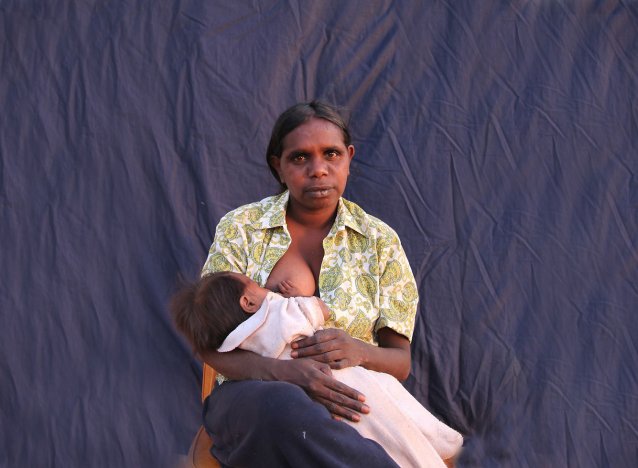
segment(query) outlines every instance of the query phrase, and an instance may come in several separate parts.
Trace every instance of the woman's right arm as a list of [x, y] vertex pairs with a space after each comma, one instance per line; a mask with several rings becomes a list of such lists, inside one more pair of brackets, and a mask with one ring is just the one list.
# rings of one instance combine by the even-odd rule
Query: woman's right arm
[[206, 363], [231, 380], [264, 380], [283, 381], [298, 385], [313, 399], [324, 405], [335, 417], [348, 419], [352, 421], [359, 421], [361, 413], [369, 413], [369, 407], [363, 403], [365, 398], [361, 393], [334, 379], [329, 365], [310, 359], [280, 360], [264, 357], [249, 351], [235, 350], [223, 353], [213, 351], [205, 353], [201, 356]]

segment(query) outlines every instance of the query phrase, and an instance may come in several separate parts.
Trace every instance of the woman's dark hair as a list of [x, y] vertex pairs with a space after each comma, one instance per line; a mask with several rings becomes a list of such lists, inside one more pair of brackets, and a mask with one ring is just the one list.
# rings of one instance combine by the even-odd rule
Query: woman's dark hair
[[312, 118], [322, 119], [330, 122], [337, 126], [342, 132], [345, 145], [350, 145], [351, 140], [347, 122], [343, 118], [335, 107], [320, 101], [315, 100], [307, 103], [299, 103], [289, 108], [280, 115], [274, 125], [266, 154], [267, 163], [274, 177], [280, 184], [282, 191], [285, 190], [285, 185], [282, 184], [276, 171], [272, 166], [270, 162], [270, 156], [281, 157], [283, 149], [283, 140], [285, 136]]
[[241, 280], [227, 272], [218, 272], [206, 276], [195, 283], [187, 285], [175, 294], [171, 300], [169, 308], [177, 329], [183, 334], [190, 343], [196, 353], [215, 350], [219, 348], [229, 333], [250, 316], [240, 307], [240, 299], [244, 292], [246, 286]]

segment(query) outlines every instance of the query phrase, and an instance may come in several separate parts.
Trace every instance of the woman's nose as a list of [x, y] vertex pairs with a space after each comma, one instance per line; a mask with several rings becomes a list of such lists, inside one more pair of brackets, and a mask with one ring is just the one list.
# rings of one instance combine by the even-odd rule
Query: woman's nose
[[326, 162], [322, 157], [311, 157], [308, 167], [310, 177], [320, 177], [328, 174], [328, 168]]

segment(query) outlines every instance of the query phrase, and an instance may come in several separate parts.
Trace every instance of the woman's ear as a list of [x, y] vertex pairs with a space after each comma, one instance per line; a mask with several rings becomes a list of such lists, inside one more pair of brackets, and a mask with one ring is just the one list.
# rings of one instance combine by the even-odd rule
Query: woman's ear
[[349, 166], [351, 162], [354, 157], [355, 153], [355, 147], [352, 145], [348, 145], [347, 148], [347, 153], [349, 158], [348, 165], [348, 170], [347, 174], [349, 177], [350, 173], [350, 168]]
[[284, 183], [281, 176], [281, 167], [280, 169], [281, 158], [274, 155], [269, 156], [269, 161], [272, 168], [277, 172], [279, 179], [281, 183]]
[[254, 313], [258, 310], [260, 305], [258, 304], [254, 301], [250, 297], [246, 295], [242, 295], [239, 300], [241, 308], [247, 313], [251, 313], [250, 314]]

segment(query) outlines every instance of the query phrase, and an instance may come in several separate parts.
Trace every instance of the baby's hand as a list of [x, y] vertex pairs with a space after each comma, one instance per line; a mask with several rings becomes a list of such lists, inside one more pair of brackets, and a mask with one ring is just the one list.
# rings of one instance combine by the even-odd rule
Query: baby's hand
[[284, 280], [278, 284], [278, 289], [280, 294], [285, 297], [289, 298], [290, 297], [300, 296], [302, 295], [296, 286], [289, 280]]

